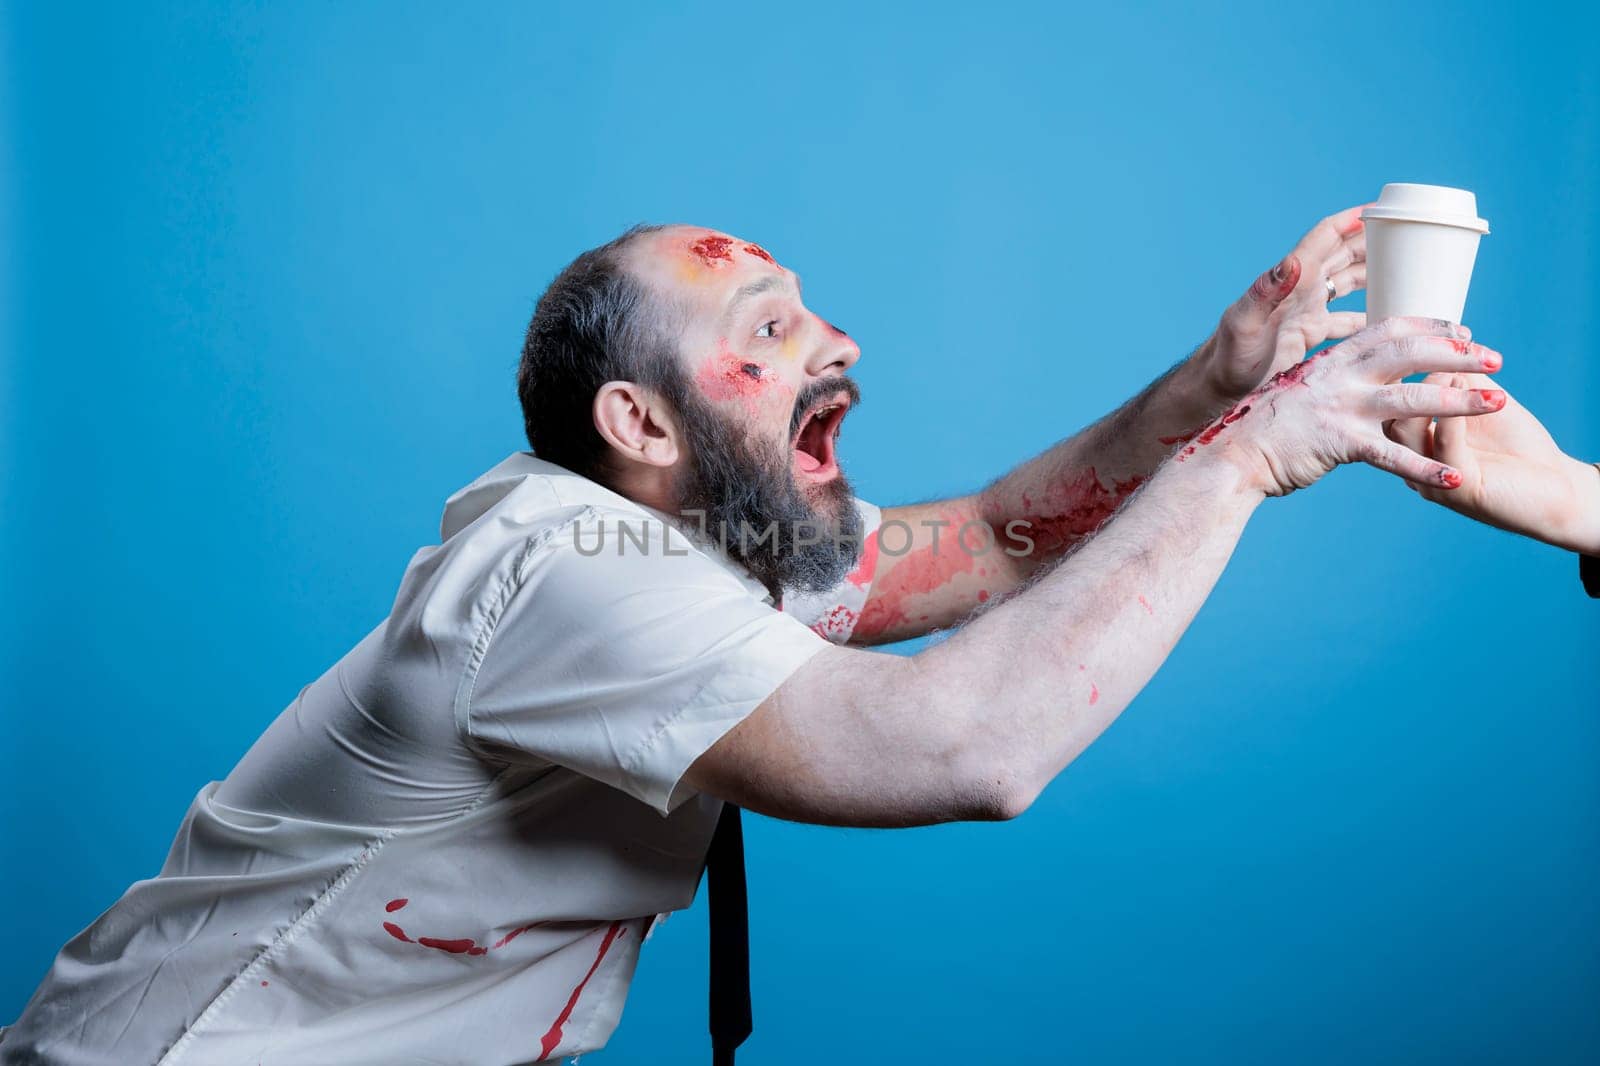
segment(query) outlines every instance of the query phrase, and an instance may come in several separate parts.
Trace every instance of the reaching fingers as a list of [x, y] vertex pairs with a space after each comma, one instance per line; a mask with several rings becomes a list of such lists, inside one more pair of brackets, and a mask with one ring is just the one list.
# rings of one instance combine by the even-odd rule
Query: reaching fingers
[[1364, 261], [1332, 273], [1328, 275], [1328, 280], [1332, 282], [1336, 293], [1333, 298], [1337, 299], [1365, 288], [1367, 275], [1367, 267]]
[[1262, 327], [1285, 298], [1293, 291], [1301, 278], [1302, 268], [1300, 259], [1293, 253], [1259, 276], [1243, 296], [1231, 306], [1224, 316], [1229, 325], [1243, 333]]
[[1362, 204], [1341, 211], [1322, 220], [1305, 235], [1296, 250], [1306, 261], [1321, 262], [1334, 253], [1345, 239], [1362, 232], [1364, 228], [1360, 218], [1361, 212], [1369, 205]]
[[1425, 456], [1432, 454], [1430, 436], [1431, 419], [1426, 416], [1407, 416], [1385, 422], [1383, 428], [1386, 436], [1397, 443]]
[[1323, 263], [1324, 274], [1331, 274], [1354, 264], [1367, 262], [1366, 244], [1364, 231], [1360, 231], [1345, 238]]
[[1483, 414], [1499, 410], [1506, 403], [1506, 393], [1497, 389], [1475, 389], [1415, 383], [1398, 383], [1382, 386], [1372, 391], [1368, 398], [1368, 413], [1381, 419], [1435, 416], [1439, 417]]
[[1328, 313], [1324, 323], [1325, 339], [1341, 340], [1353, 335], [1366, 327], [1366, 314], [1362, 312], [1337, 311]]
[[1362, 443], [1356, 450], [1355, 458], [1421, 486], [1436, 488], [1454, 489], [1462, 483], [1462, 476], [1459, 471], [1445, 463], [1425, 457], [1410, 449], [1379, 436]]
[[[1440, 418], [1435, 431], [1435, 453], [1441, 460], [1466, 465], [1473, 460], [1467, 442], [1467, 429], [1465, 417]], [[1458, 390], [1466, 390], [1469, 386], [1470, 375], [1451, 375], [1452, 383]], [[1506, 393], [1498, 390], [1482, 389], [1477, 391], [1483, 393], [1497, 393], [1500, 399], [1496, 409], [1504, 406]]]
[[1493, 372], [1499, 369], [1504, 361], [1497, 351], [1444, 334], [1402, 336], [1370, 346], [1362, 345], [1362, 338], [1374, 331], [1368, 330], [1339, 347], [1361, 345], [1363, 350], [1355, 357], [1363, 372], [1385, 383], [1394, 382], [1411, 375], [1437, 371], [1456, 372]]

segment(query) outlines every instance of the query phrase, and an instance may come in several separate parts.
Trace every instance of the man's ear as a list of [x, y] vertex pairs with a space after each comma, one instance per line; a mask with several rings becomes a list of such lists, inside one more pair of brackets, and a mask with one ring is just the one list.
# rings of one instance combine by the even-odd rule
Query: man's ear
[[680, 439], [678, 426], [666, 402], [655, 392], [629, 381], [612, 381], [601, 386], [596, 395], [592, 410], [595, 427], [602, 437], [625, 458], [657, 467], [670, 467], [676, 463], [680, 454]]

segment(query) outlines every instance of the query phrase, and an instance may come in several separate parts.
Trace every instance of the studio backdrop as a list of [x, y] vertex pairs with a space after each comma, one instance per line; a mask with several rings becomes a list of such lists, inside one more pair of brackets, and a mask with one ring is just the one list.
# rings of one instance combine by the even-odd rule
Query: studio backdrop
[[[1318, 219], [1402, 180], [1469, 187], [1488, 220], [1465, 321], [1506, 359], [1499, 379], [1574, 455], [1600, 459], [1596, 401], [1600, 114], [1595, 15], [1574, 5], [553, 4], [11, 4], [5, 5], [0, 83], [0, 300], [5, 674], [0, 692], [0, 1023], [14, 1019], [61, 945], [160, 863], [191, 797], [227, 771], [284, 705], [386, 614], [411, 553], [436, 540], [444, 496], [524, 443], [512, 376], [537, 294], [570, 258], [638, 221], [690, 221], [759, 241], [803, 276], [806, 303], [860, 341], [862, 401], [840, 446], [858, 494], [883, 506], [967, 492], [1109, 411], [1203, 341], [1225, 307]], [[1572, 556], [1454, 517], [1375, 470], [1352, 467], [1260, 509], [1216, 591], [1163, 670], [1124, 716], [1015, 822], [853, 832], [747, 819], [756, 1031], [740, 1061], [1096, 1063], [1594, 1062], [1600, 1041], [1600, 722], [1595, 691], [1600, 606], [1583, 597]], [[605, 1063], [698, 1063], [706, 1060], [704, 892], [654, 934]]]

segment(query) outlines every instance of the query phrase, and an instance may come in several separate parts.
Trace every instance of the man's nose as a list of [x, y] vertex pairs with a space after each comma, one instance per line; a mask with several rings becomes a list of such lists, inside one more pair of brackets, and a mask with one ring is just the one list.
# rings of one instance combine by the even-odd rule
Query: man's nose
[[822, 341], [807, 364], [807, 371], [814, 375], [846, 372], [860, 359], [860, 347], [846, 333], [819, 317], [817, 322], [822, 334]]

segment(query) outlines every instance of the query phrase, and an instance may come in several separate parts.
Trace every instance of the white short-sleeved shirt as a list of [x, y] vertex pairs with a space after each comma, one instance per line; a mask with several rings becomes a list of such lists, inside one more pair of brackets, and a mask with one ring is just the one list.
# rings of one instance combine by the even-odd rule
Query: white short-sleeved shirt
[[[140, 882], [63, 949], [19, 1020], [0, 1038], [0, 1063], [132, 1064], [509, 1064], [555, 1059], [602, 1047], [618, 1022], [642, 942], [655, 916], [692, 903], [721, 803], [681, 785], [686, 768], [825, 644], [849, 637], [833, 607], [858, 613], [870, 576], [857, 572], [837, 590], [780, 613], [763, 587], [722, 552], [667, 527], [661, 516], [564, 469], [518, 452], [452, 497], [445, 510], [441, 544], [415, 553], [389, 617], [290, 704], [225, 779], [198, 792], [158, 877]], [[878, 511], [858, 503], [870, 529]]]

